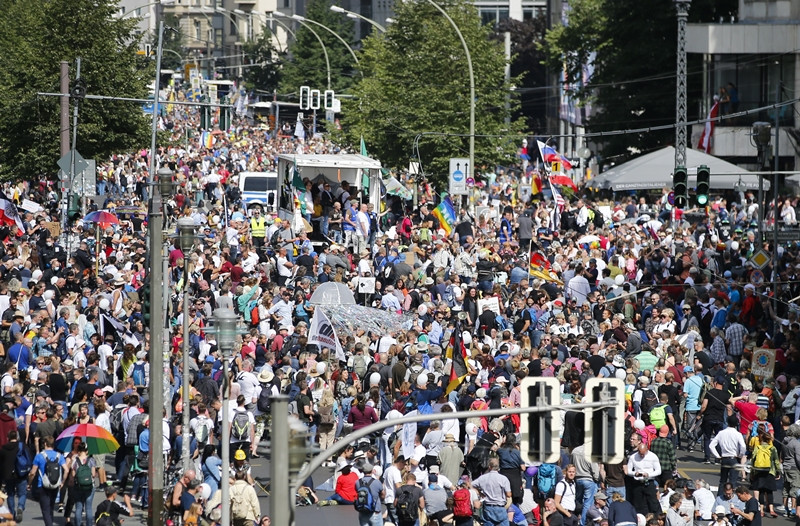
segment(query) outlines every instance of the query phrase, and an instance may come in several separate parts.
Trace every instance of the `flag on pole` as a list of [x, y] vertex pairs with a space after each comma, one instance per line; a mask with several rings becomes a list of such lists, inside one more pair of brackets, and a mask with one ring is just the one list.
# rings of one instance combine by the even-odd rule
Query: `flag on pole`
[[346, 357], [339, 340], [336, 335], [335, 330], [329, 319], [325, 314], [322, 309], [318, 307], [314, 312], [309, 331], [308, 344], [316, 344], [321, 347], [335, 350], [337, 360], [342, 361], [346, 361]]
[[19, 214], [16, 206], [4, 193], [0, 192], [0, 224], [11, 226], [16, 226], [18, 231], [16, 235], [22, 235], [26, 232], [24, 224]]
[[454, 390], [458, 388], [461, 383], [469, 373], [465, 359], [467, 355], [467, 351], [463, 343], [460, 330], [457, 325], [451, 336], [446, 352], [446, 358], [451, 359], [451, 368], [449, 380], [445, 393], [447, 395]]
[[542, 159], [544, 163], [555, 163], [553, 162], [561, 163], [565, 170], [572, 169], [572, 164], [568, 159], [559, 153], [552, 147], [547, 145], [541, 141], [537, 141], [537, 143]]
[[443, 198], [439, 205], [432, 211], [432, 213], [440, 223], [442, 229], [444, 229], [446, 236], [450, 236], [450, 235], [454, 229], [456, 222], [456, 216], [454, 208], [449, 196], [443, 196]]
[[100, 318], [99, 331], [101, 336], [101, 340], [105, 341], [107, 335], [112, 336], [117, 344], [122, 345], [131, 344], [135, 347], [139, 346], [141, 342], [135, 337], [131, 331], [127, 329], [123, 323], [115, 318], [104, 313], [100, 313]]
[[550, 181], [554, 184], [570, 187], [573, 191], [577, 192], [577, 187], [573, 180], [569, 176], [560, 174], [550, 176]]
[[306, 192], [305, 184], [302, 179], [297, 165], [296, 157], [295, 156], [292, 168], [292, 186], [296, 189], [302, 192]]
[[[368, 169], [362, 169], [362, 179], [361, 183], [364, 190], [367, 194], [369, 191], [369, 186], [370, 182], [369, 171]], [[365, 142], [362, 135], [360, 138], [360, 155], [367, 157], [368, 155]]]
[[709, 119], [705, 124], [700, 138], [698, 144], [697, 149], [698, 149], [707, 153], [711, 153], [712, 142], [713, 134], [716, 122], [712, 120], [719, 116], [719, 104], [718, 97], [715, 96], [715, 101], [710, 110], [707, 119]]
[[542, 179], [538, 172], [534, 170], [531, 174], [531, 195], [534, 196], [541, 192], [543, 188]]
[[212, 148], [214, 144], [214, 140], [212, 134], [208, 131], [203, 131], [201, 136], [201, 140], [202, 146], [208, 149]]
[[553, 230], [558, 230], [560, 223], [560, 217], [565, 207], [566, 202], [563, 197], [550, 180], [549, 183], [555, 205], [551, 213], [551, 221]]

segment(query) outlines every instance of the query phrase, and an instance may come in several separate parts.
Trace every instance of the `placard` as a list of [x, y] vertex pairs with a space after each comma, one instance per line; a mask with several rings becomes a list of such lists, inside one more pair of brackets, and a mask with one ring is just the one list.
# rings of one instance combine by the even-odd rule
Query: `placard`
[[499, 301], [497, 297], [489, 297], [491, 298], [479, 299], [477, 304], [478, 308], [478, 313], [479, 317], [486, 309], [493, 311], [498, 315], [502, 314], [501, 313]]
[[58, 238], [61, 233], [61, 228], [59, 222], [43, 222], [44, 227], [48, 229], [53, 237], [54, 238]]
[[754, 349], [751, 363], [751, 367], [753, 375], [759, 378], [764, 379], [769, 377], [773, 377], [774, 373], [775, 363], [776, 358], [774, 349], [762, 348]]

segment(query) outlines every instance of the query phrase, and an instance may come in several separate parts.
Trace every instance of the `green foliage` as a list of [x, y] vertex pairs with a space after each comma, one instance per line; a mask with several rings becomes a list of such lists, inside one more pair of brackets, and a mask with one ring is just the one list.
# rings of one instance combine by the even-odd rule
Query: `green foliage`
[[244, 43], [243, 50], [251, 66], [244, 69], [244, 80], [248, 89], [254, 89], [262, 91], [271, 92], [277, 89], [279, 83], [281, 63], [279, 55], [272, 43], [272, 34], [269, 29], [265, 27], [257, 40]]
[[[118, 3], [112, 0], [6, 0], [3, 4], [4, 15], [0, 21], [0, 46], [4, 51], [0, 56], [0, 177], [7, 179], [35, 178], [56, 173], [59, 155], [59, 97], [36, 96], [37, 92], [58, 92], [60, 61], [69, 61], [71, 68], [71, 79], [75, 77], [75, 58], [82, 58], [81, 76], [85, 81], [88, 94], [143, 98], [147, 95], [147, 83], [153, 78], [151, 62], [137, 57], [138, 42], [134, 35], [135, 20], [114, 18]], [[130, 102], [87, 100], [80, 105], [77, 148], [85, 158], [103, 159], [114, 152], [120, 152], [146, 145], [148, 141], [147, 121], [139, 105]]]
[[547, 81], [547, 71], [543, 64], [545, 55], [541, 47], [546, 33], [547, 21], [545, 15], [541, 15], [522, 21], [509, 18], [500, 23], [494, 36], [499, 42], [504, 42], [504, 32], [510, 33], [511, 41], [511, 76], [516, 78], [515, 92], [519, 100], [519, 108], [517, 113], [525, 119], [526, 128], [536, 134], [536, 130], [544, 130], [545, 124]]
[[[546, 54], [545, 63], [554, 71], [563, 71], [563, 79], [582, 105], [591, 102], [594, 113], [587, 123], [589, 132], [641, 128], [675, 122], [677, 27], [676, 9], [673, 0], [656, 0], [645, 2], [638, 0], [571, 0], [567, 26], [557, 26], [548, 31], [543, 49]], [[648, 151], [674, 142], [675, 131], [671, 129], [640, 134], [613, 135], [601, 140], [600, 146], [605, 156], [628, 155], [631, 150]], [[735, 0], [694, 0], [689, 11], [689, 22], [710, 22], [735, 11]], [[689, 55], [689, 109], [695, 108], [701, 85], [698, 73], [701, 69], [700, 55]], [[584, 66], [591, 64], [594, 69], [589, 85], [584, 84]]]
[[[450, 24], [435, 7], [423, 0], [395, 4], [395, 20], [385, 34], [367, 37], [360, 57], [364, 76], [353, 88], [355, 99], [343, 101], [342, 132], [338, 138], [356, 147], [362, 135], [369, 150], [387, 166], [404, 168], [416, 152], [412, 152], [416, 135], [428, 132], [460, 134], [464, 136], [424, 135], [419, 142], [419, 155], [426, 173], [431, 174], [438, 187], [443, 188], [446, 177], [448, 158], [468, 156], [469, 110], [469, 76], [464, 48]], [[468, 0], [452, 0], [441, 4], [464, 35], [473, 62], [476, 96], [475, 167], [508, 161], [516, 151], [516, 137], [522, 127], [519, 121], [504, 122], [510, 112], [505, 108], [509, 85], [505, 81], [505, 58], [502, 44], [490, 38], [490, 28], [481, 25], [477, 10]], [[511, 99], [510, 111], [516, 110], [517, 102]], [[482, 137], [497, 134], [503, 137]]]
[[[283, 65], [280, 85], [283, 93], [299, 94], [299, 88], [304, 85], [323, 91], [327, 88], [327, 69], [322, 47], [316, 37], [305, 25], [286, 19], [287, 23], [295, 25], [296, 40], [291, 43], [288, 48], [289, 60]], [[331, 88], [338, 93], [344, 92], [351, 86], [357, 73], [353, 59], [349, 52], [335, 36], [324, 28], [305, 22], [320, 37], [327, 51], [331, 73]], [[352, 20], [330, 10], [328, 0], [310, 0], [306, 8], [306, 18], [322, 24], [341, 36], [347, 42], [353, 42], [353, 25]]]
[[[184, 71], [181, 63], [182, 49], [184, 45], [183, 36], [179, 31], [170, 31], [166, 29], [168, 27], [176, 28], [180, 27], [179, 18], [175, 15], [171, 13], [164, 15], [164, 21], [165, 29], [163, 34], [162, 59], [162, 69], [171, 69], [180, 72]], [[158, 39], [156, 34], [153, 42], [157, 43]]]

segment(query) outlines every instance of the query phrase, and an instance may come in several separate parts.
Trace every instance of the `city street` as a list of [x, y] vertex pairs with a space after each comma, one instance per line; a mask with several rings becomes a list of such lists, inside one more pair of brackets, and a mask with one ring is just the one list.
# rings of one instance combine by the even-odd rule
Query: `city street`
[[[328, 506], [320, 508], [313, 506], [296, 507], [296, 525], [301, 526], [311, 525], [318, 526], [352, 526], [356, 519], [356, 513], [351, 506]], [[719, 479], [719, 467], [702, 464], [702, 453], [697, 451], [691, 453], [678, 451], [679, 471], [682, 476], [695, 480], [701, 478], [705, 480], [715, 489]], [[266, 450], [262, 449], [259, 453], [261, 458], [253, 459], [252, 466], [254, 476], [258, 482], [266, 482], [269, 478], [269, 461]], [[23, 524], [40, 524], [42, 519], [38, 503], [29, 500], [24, 517]], [[128, 524], [145, 524], [147, 513], [134, 503], [134, 517], [126, 519]], [[257, 486], [256, 489], [261, 506], [262, 514], [269, 514], [270, 499], [262, 487]], [[330, 468], [322, 468], [313, 475], [314, 483], [318, 485], [325, 481], [334, 471]], [[774, 525], [791, 523], [789, 519], [782, 516], [777, 518], [763, 517], [764, 523]], [[97, 490], [93, 503], [95, 508], [104, 498], [101, 490]], [[781, 502], [780, 492], [776, 492], [773, 500], [777, 507]], [[60, 526], [64, 524], [63, 515], [57, 515], [55, 523]], [[321, 499], [325, 498], [331, 493], [319, 491], [318, 495]]]

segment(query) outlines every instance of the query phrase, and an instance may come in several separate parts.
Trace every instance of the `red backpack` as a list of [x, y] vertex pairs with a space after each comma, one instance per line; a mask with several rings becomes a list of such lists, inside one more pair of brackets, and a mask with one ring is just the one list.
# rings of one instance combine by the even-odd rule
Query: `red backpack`
[[454, 504], [453, 513], [454, 517], [470, 517], [473, 515], [470, 490], [465, 488], [460, 488], [453, 493]]

